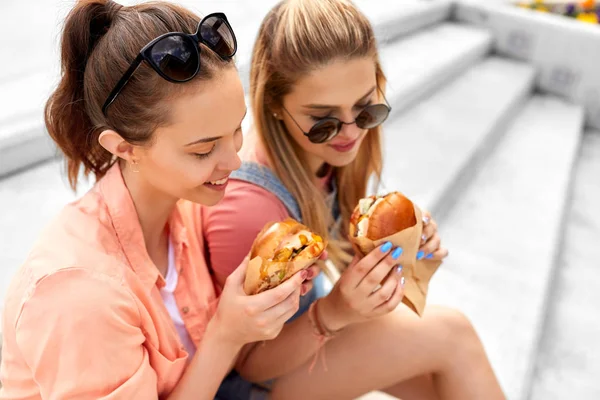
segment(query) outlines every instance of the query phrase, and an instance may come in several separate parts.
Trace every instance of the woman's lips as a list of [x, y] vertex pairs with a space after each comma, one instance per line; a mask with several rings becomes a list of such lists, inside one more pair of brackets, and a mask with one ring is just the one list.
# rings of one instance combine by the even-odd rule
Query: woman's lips
[[203, 187], [204, 186], [217, 191], [221, 191], [225, 190], [228, 184], [229, 180], [229, 176], [226, 176], [226, 177], [216, 181], [212, 181], [204, 183]]
[[356, 138], [356, 140], [349, 142], [345, 142], [334, 144], [329, 144], [333, 149], [339, 152], [348, 152], [352, 150], [355, 146], [358, 140]]

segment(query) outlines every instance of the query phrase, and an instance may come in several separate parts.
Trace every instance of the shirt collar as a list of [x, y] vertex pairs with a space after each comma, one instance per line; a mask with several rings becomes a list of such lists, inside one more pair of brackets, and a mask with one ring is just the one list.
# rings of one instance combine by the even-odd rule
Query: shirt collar
[[[133, 200], [123, 178], [120, 167], [118, 162], [109, 169], [107, 173], [98, 183], [98, 189], [105, 202], [119, 242], [131, 267], [148, 290], [157, 284], [157, 280], [164, 285], [164, 280], [147, 252], [143, 234]], [[187, 244], [187, 234], [177, 204], [169, 220], [170, 237], [176, 256], [180, 253], [182, 246]]]

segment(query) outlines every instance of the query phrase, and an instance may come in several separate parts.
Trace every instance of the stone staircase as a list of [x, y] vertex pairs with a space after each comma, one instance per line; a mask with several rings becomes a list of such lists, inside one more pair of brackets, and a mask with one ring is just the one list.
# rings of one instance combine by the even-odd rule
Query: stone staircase
[[[394, 110], [384, 129], [385, 160], [382, 190], [400, 190], [437, 216], [443, 240], [452, 255], [432, 280], [429, 302], [459, 307], [471, 318], [482, 338], [508, 399], [599, 399], [600, 355], [594, 340], [600, 332], [600, 322], [593, 312], [600, 296], [595, 288], [600, 281], [600, 252], [600, 133], [597, 128], [593, 87], [600, 89], [598, 78], [588, 74], [588, 61], [571, 51], [576, 67], [563, 60], [557, 77], [556, 67], [549, 65], [545, 42], [520, 27], [532, 25], [549, 36], [559, 29], [563, 42], [574, 36], [572, 46], [589, 41], [600, 45], [600, 37], [577, 24], [500, 5], [439, 1], [358, 0], [358, 4], [373, 21], [381, 47], [382, 60], [388, 79], [388, 98]], [[56, 159], [34, 166], [54, 154], [39, 123], [39, 108], [30, 110], [0, 121], [0, 175], [0, 207], [5, 211], [0, 218], [2, 280], [0, 286], [1, 294], [39, 231], [64, 203], [83, 193], [71, 194]], [[251, 45], [259, 20], [274, 1], [265, 1], [256, 21], [240, 25], [240, 72], [246, 76]], [[30, 80], [40, 94], [31, 104], [39, 104], [48, 82]], [[371, 400], [387, 397], [375, 392], [363, 398]]]

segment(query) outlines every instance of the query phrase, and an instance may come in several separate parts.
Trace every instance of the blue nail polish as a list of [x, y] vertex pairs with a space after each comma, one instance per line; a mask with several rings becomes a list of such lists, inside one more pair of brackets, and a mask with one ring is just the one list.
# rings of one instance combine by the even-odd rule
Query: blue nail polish
[[432, 259], [433, 257], [433, 253], [431, 253], [427, 255], [426, 258], [427, 259]]
[[417, 260], [421, 260], [424, 256], [424, 252], [423, 251], [419, 251], [417, 254]]
[[389, 251], [392, 247], [392, 243], [391, 242], [387, 242], [381, 247], [381, 251], [385, 253]]
[[392, 256], [392, 258], [395, 260], [402, 254], [403, 250], [402, 248], [398, 247], [393, 251]]
[[403, 267], [402, 265], [398, 265], [397, 268], [397, 273], [400, 273], [402, 271]]

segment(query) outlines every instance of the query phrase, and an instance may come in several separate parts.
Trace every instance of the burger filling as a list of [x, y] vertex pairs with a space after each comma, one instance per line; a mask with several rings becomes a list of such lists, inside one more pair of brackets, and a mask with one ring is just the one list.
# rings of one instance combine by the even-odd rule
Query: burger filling
[[368, 197], [360, 200], [358, 205], [360, 216], [356, 225], [356, 236], [366, 236], [367, 232], [368, 232], [369, 218], [373, 213], [378, 205], [383, 201], [384, 201], [384, 197]]
[[[323, 240], [320, 236], [307, 231], [302, 231], [290, 237], [288, 241], [284, 241], [281, 248], [275, 252], [272, 261], [286, 263], [291, 261], [311, 244], [315, 242], [323, 242]], [[273, 271], [269, 274], [266, 269], [266, 265], [261, 266], [261, 278], [266, 286], [276, 285], [284, 279], [287, 273], [288, 264], [283, 264], [281, 269]], [[309, 237], [312, 239], [309, 241]]]
[[[291, 237], [289, 241], [285, 242], [281, 248], [277, 250], [272, 260], [279, 262], [286, 262], [291, 260], [308, 247], [311, 242], [322, 242], [322, 238], [319, 236], [307, 231], [301, 231]], [[309, 236], [311, 239], [309, 242]]]

